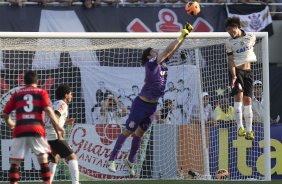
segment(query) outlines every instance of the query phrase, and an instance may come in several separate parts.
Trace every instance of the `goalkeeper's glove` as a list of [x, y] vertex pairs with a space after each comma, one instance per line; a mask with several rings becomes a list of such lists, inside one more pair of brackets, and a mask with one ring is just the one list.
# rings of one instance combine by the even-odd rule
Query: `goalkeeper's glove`
[[187, 23], [186, 22], [183, 26], [183, 28], [188, 30], [189, 32], [189, 33], [193, 30], [193, 26], [191, 24]]
[[179, 41], [185, 40], [183, 39], [191, 32], [193, 28], [191, 24], [187, 23], [186, 22], [183, 26], [183, 28], [181, 34], [178, 38]]

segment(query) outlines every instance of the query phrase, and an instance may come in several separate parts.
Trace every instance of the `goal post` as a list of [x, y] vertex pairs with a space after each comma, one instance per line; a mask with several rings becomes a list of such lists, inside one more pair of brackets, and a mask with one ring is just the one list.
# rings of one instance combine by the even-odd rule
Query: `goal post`
[[[121, 159], [129, 153], [131, 139], [127, 140], [117, 159], [118, 170], [116, 174], [109, 173], [106, 168], [109, 153], [113, 148], [117, 136], [121, 131], [130, 110], [132, 101], [142, 87], [144, 78], [144, 68], [140, 65], [139, 60], [143, 49], [149, 47], [162, 51], [172, 41], [178, 37], [180, 33], [86, 33], [4, 32], [0, 32], [0, 83], [1, 111], [12, 94], [19, 86], [23, 85], [22, 80], [23, 72], [29, 70], [36, 70], [39, 75], [39, 86], [47, 90], [50, 95], [51, 101], [54, 101], [55, 88], [62, 83], [68, 83], [73, 91], [73, 101], [70, 105], [70, 117], [76, 118], [76, 125], [68, 128], [68, 142], [73, 148], [77, 155], [81, 174], [84, 175], [81, 180], [104, 179], [119, 179], [130, 178]], [[212, 32], [210, 33], [190, 33], [171, 59], [166, 64], [169, 70], [168, 80], [164, 97], [160, 99], [157, 112], [164, 110], [166, 115], [164, 119], [153, 122], [152, 126], [143, 139], [141, 147], [137, 157], [136, 171], [137, 175], [136, 179], [191, 179], [189, 171], [199, 173], [198, 179], [215, 180], [215, 171], [219, 169], [227, 169], [230, 174], [230, 180], [271, 180], [270, 149], [269, 74], [268, 34], [264, 32], [256, 32], [257, 41], [255, 48], [258, 61], [251, 66], [254, 72], [254, 80], [260, 80], [263, 84], [263, 105], [264, 109], [263, 119], [254, 123], [255, 137], [253, 142], [238, 138], [233, 120], [220, 124], [213, 120], [214, 109], [220, 104], [233, 106], [233, 101], [228, 95], [229, 85], [226, 54], [224, 48], [224, 41], [229, 35], [224, 32]], [[1, 181], [8, 181], [8, 175], [9, 163], [7, 162], [11, 136], [11, 132], [1, 119], [1, 149], [0, 172], [2, 176]], [[127, 108], [127, 114], [123, 116], [116, 116], [114, 112], [108, 112], [109, 117], [104, 117], [99, 113], [103, 101], [111, 95], [115, 97]], [[33, 154], [29, 154], [26, 161], [21, 167], [21, 181], [40, 180], [39, 171], [39, 166]], [[70, 175], [67, 170], [67, 164], [61, 161], [54, 180], [70, 180]], [[209, 102], [212, 113], [212, 119], [206, 120], [207, 109], [202, 98], [205, 94], [209, 94]], [[170, 110], [166, 105], [168, 101], [172, 103]]]
[[264, 33], [262, 39], [262, 53], [263, 73], [263, 83], [263, 88], [264, 92], [263, 97], [266, 100], [263, 102], [263, 106], [264, 106], [266, 110], [265, 115], [263, 119], [265, 139], [264, 140], [264, 148], [265, 156], [267, 159], [266, 158], [264, 162], [265, 168], [265, 179], [268, 181], [272, 180], [271, 179], [271, 165], [270, 161], [271, 157], [271, 152], [270, 147], [271, 149], [270, 138], [270, 128], [269, 124], [270, 120], [270, 97], [269, 78], [269, 55], [268, 44], [269, 46], [268, 39], [268, 33]]

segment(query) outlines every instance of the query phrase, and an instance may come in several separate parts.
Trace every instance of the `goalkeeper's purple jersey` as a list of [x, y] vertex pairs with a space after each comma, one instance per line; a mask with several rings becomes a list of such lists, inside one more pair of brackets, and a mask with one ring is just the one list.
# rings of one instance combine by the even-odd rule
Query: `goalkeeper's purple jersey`
[[157, 57], [154, 57], [145, 64], [145, 83], [139, 95], [142, 96], [143, 96], [150, 100], [157, 100], [164, 95], [165, 85], [166, 87], [168, 69], [163, 62], [159, 64], [157, 62]]

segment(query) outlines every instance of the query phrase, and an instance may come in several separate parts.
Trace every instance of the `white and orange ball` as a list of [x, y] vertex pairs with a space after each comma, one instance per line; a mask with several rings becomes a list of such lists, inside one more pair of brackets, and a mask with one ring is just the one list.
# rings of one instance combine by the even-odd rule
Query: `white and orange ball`
[[199, 14], [201, 10], [200, 7], [199, 3], [196, 1], [190, 1], [186, 4], [185, 9], [186, 13], [189, 15], [195, 16]]

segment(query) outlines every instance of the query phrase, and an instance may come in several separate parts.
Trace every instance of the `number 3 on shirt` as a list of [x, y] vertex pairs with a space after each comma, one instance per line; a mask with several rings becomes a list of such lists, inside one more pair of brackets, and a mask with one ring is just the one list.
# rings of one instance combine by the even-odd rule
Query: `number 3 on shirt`
[[27, 105], [24, 106], [24, 110], [27, 112], [31, 112], [33, 109], [33, 96], [29, 94], [28, 94], [23, 97], [26, 102]]

